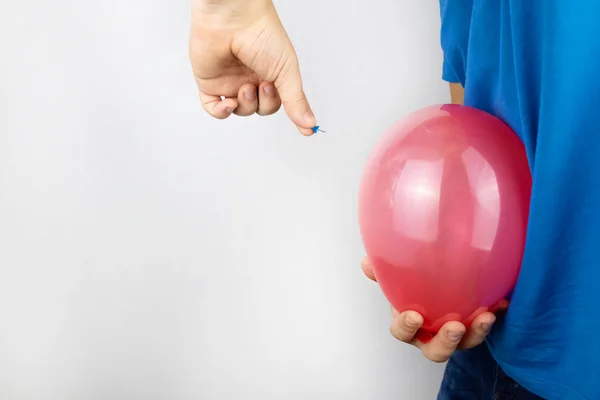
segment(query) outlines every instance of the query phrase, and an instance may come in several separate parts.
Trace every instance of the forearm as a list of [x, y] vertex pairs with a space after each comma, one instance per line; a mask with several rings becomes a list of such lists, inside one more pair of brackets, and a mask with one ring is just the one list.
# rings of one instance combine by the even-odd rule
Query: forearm
[[464, 90], [462, 86], [458, 83], [451, 83], [449, 84], [450, 88], [451, 102], [452, 104], [456, 104], [463, 105], [464, 103]]

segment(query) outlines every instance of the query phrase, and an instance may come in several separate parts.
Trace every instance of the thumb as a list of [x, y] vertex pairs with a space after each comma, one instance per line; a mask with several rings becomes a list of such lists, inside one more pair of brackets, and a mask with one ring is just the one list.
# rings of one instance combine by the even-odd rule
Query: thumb
[[298, 63], [296, 59], [290, 61], [278, 76], [274, 83], [277, 89], [286, 113], [302, 134], [309, 136], [313, 134], [312, 128], [317, 125], [315, 117], [311, 109], [306, 96], [303, 90], [302, 80]]
[[361, 265], [361, 267], [363, 271], [363, 272], [367, 277], [373, 281], [377, 281], [372, 265], [368, 257], [366, 257], [362, 260]]

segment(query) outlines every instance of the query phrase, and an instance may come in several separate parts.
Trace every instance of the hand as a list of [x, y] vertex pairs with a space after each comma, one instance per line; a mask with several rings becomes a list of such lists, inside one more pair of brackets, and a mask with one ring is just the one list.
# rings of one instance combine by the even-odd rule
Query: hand
[[296, 53], [283, 27], [271, 0], [192, 0], [192, 26], [190, 36], [190, 56], [203, 107], [213, 117], [223, 119], [231, 115], [248, 116], [256, 113], [260, 115], [269, 115], [278, 111], [282, 103], [287, 114], [302, 134], [309, 136], [313, 134], [312, 128], [317, 125], [304, 92]]
[[[474, 347], [482, 343], [491, 329], [496, 319], [495, 315], [490, 312], [486, 312], [476, 317], [468, 331], [462, 323], [455, 321], [447, 322], [434, 337], [428, 343], [423, 343], [417, 339], [418, 332], [423, 323], [423, 318], [418, 312], [410, 311], [400, 313], [392, 308], [392, 321], [390, 330], [392, 335], [399, 340], [417, 347], [421, 350], [425, 357], [432, 361], [440, 363], [447, 361], [456, 350], [467, 349]], [[376, 281], [372, 266], [366, 257], [362, 263], [363, 272], [371, 280]], [[496, 309], [506, 308], [508, 303], [503, 301]]]

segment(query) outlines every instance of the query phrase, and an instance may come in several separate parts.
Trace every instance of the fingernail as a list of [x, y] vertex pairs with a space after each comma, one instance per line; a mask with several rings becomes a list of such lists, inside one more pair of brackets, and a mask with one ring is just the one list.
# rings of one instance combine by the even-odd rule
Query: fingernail
[[448, 334], [449, 339], [452, 341], [459, 341], [462, 337], [465, 334], [462, 332], [458, 332], [450, 331]]
[[229, 107], [228, 106], [225, 110], [227, 114], [229, 114], [233, 113], [234, 109], [235, 108]]
[[272, 97], [275, 96], [275, 87], [272, 85], [267, 85], [264, 87], [264, 91], [267, 95]]
[[256, 94], [255, 90], [246, 90], [244, 93], [244, 97], [248, 100], [252, 101], [256, 98]]
[[485, 332], [489, 332], [491, 329], [493, 325], [492, 323], [482, 323], [482, 328]]
[[308, 111], [304, 113], [303, 117], [304, 121], [308, 123], [312, 126], [314, 126], [316, 125], [316, 121], [314, 115], [309, 111]]

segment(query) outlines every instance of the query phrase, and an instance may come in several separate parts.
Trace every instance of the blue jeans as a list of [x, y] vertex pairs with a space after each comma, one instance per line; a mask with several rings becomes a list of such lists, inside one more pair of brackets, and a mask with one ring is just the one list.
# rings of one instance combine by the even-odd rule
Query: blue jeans
[[511, 378], [505, 374], [493, 358], [485, 343], [470, 350], [455, 352], [447, 364], [437, 400], [541, 400], [542, 398], [526, 390]]

